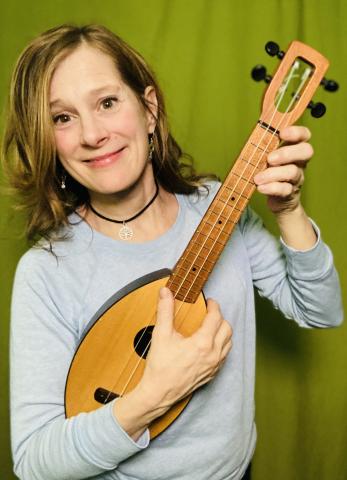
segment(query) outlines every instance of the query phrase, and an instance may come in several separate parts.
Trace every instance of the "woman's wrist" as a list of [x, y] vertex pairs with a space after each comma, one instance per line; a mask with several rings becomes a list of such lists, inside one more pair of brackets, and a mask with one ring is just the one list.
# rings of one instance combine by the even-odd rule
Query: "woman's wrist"
[[290, 247], [300, 251], [308, 250], [314, 246], [317, 240], [317, 236], [310, 220], [300, 202], [294, 209], [275, 213], [276, 220], [279, 227], [280, 233], [284, 243]]
[[164, 414], [169, 409], [159, 405], [151, 393], [146, 391], [140, 383], [135, 389], [122, 397], [118, 398], [114, 404], [113, 411], [115, 417], [119, 424], [128, 435], [136, 442], [139, 438], [154, 420]]

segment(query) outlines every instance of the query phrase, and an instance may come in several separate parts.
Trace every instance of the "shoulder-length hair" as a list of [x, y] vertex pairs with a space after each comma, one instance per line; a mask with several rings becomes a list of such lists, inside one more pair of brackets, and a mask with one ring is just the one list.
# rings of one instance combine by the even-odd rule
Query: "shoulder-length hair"
[[152, 162], [155, 175], [158, 181], [166, 190], [177, 193], [193, 193], [203, 182], [203, 177], [196, 174], [189, 156], [183, 154], [182, 150], [169, 131], [163, 96], [153, 73], [139, 53], [138, 53], [119, 37], [104, 27], [96, 25], [79, 26], [63, 25], [47, 31], [32, 41], [19, 57], [12, 76], [10, 92], [8, 118], [3, 141], [2, 156], [4, 168], [10, 184], [19, 196], [19, 207], [24, 208], [27, 215], [26, 235], [30, 242], [42, 237], [51, 240], [56, 237], [60, 227], [68, 224], [68, 215], [77, 208], [88, 203], [88, 191], [71, 177], [67, 176], [65, 189], [60, 188], [63, 169], [56, 152], [53, 129], [53, 122], [49, 104], [49, 93], [52, 76], [59, 63], [68, 55], [84, 42], [109, 55], [114, 61], [123, 81], [132, 89], [143, 108], [151, 111], [144, 98], [144, 91], [147, 86], [153, 86], [156, 92], [158, 103]]

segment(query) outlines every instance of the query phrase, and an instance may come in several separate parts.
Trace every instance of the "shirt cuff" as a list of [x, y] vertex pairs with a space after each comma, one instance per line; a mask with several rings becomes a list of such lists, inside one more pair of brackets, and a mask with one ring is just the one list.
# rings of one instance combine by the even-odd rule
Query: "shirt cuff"
[[121, 426], [115, 416], [113, 407], [114, 403], [117, 400], [112, 401], [114, 402], [110, 402], [110, 413], [112, 417], [113, 421], [117, 428], [117, 430], [121, 432], [124, 439], [124, 440], [128, 442], [131, 449], [134, 447], [139, 449], [143, 449], [147, 447], [149, 445], [150, 439], [149, 429], [146, 429], [141, 435], [138, 439], [137, 441], [134, 441]]
[[298, 250], [286, 244], [281, 237], [280, 240], [283, 250], [287, 260], [287, 265], [288, 273], [298, 278], [307, 279], [319, 279], [324, 277], [329, 272], [333, 265], [333, 259], [331, 251], [324, 243], [321, 238], [320, 230], [313, 220], [309, 219], [316, 234], [317, 238], [316, 243], [310, 248], [306, 250]]

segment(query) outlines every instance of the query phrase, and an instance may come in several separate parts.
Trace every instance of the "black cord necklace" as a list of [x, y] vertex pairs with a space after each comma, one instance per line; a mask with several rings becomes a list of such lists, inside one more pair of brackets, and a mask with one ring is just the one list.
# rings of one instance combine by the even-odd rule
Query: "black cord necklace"
[[133, 232], [132, 228], [127, 225], [127, 223], [137, 218], [150, 207], [150, 206], [155, 200], [158, 195], [159, 191], [159, 187], [157, 182], [155, 178], [156, 191], [152, 198], [140, 211], [130, 218], [123, 220], [116, 220], [105, 216], [96, 211], [89, 202], [89, 207], [94, 214], [99, 217], [105, 220], [110, 222], [119, 224], [123, 224], [123, 226], [119, 231], [119, 237], [123, 240], [127, 240], [133, 237]]

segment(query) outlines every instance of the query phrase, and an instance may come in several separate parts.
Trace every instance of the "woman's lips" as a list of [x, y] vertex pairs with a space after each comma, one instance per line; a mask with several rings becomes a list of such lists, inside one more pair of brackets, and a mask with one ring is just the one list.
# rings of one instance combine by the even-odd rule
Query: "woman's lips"
[[114, 152], [112, 152], [108, 154], [88, 160], [85, 161], [90, 167], [97, 168], [111, 165], [117, 161], [125, 148], [126, 147], [122, 147], [122, 148]]

